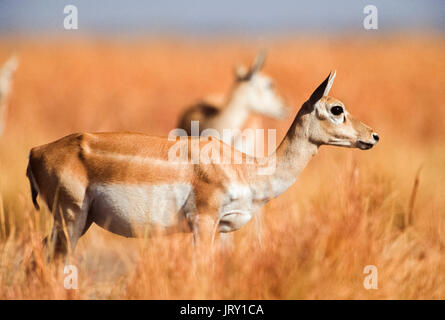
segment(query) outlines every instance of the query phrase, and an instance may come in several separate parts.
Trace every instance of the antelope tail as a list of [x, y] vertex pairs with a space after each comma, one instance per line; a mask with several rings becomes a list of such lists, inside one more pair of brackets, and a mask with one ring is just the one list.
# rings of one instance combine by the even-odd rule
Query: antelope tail
[[29, 160], [27, 168], [26, 173], [27, 178], [29, 179], [31, 192], [33, 204], [37, 211], [38, 210], [40, 209], [38, 202], [37, 204], [37, 197], [39, 192], [39, 188], [34, 177], [30, 164], [30, 162]]

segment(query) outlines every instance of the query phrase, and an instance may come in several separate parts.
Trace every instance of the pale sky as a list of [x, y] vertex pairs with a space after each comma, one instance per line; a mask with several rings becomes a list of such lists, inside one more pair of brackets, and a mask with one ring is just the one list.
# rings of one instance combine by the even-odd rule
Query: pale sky
[[376, 0], [341, 0], [333, 1], [311, 0], [307, 1], [285, 0], [225, 0], [221, 1], [199, 0], [166, 0], [162, 1], [144, 0], [34, 0], [0, 0], [0, 34], [12, 35], [17, 34], [25, 35], [54, 34], [63, 32], [64, 6], [72, 3], [78, 8], [79, 20], [79, 32], [96, 35], [142, 35], [146, 34], [213, 35], [271, 35], [282, 34], [286, 35], [316, 33], [332, 34], [364, 32], [363, 23], [364, 15], [363, 8], [370, 3], [378, 8], [379, 32], [392, 32], [432, 31], [444, 33], [445, 28], [445, 0]]

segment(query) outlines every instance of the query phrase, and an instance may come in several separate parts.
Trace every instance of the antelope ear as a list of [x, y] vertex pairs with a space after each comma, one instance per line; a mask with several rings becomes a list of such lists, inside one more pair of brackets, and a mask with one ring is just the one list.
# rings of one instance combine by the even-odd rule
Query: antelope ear
[[240, 64], [238, 64], [235, 68], [235, 77], [237, 81], [240, 81], [247, 80], [247, 79], [249, 76], [249, 71], [244, 65]]
[[267, 55], [266, 51], [265, 50], [261, 50], [256, 56], [252, 65], [250, 72], [251, 73], [253, 74], [260, 71], [263, 67], [264, 66]]
[[336, 71], [334, 69], [334, 72], [330, 72], [329, 76], [322, 82], [312, 94], [309, 100], [312, 104], [314, 104], [324, 96], [328, 95], [333, 83], [334, 79], [336, 75]]

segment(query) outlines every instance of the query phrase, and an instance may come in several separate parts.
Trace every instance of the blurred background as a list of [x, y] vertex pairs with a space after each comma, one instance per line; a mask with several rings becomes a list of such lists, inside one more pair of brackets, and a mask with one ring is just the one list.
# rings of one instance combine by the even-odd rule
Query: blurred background
[[[445, 1], [320, 1], [188, 1], [112, 1], [0, 0], [0, 66], [15, 52], [19, 61], [2, 121], [5, 127], [0, 143], [0, 299], [25, 298], [106, 298], [349, 299], [444, 299], [445, 244], [443, 229], [445, 225], [445, 129]], [[134, 131], [166, 136], [187, 106], [209, 94], [227, 93], [232, 86], [234, 66], [238, 63], [249, 64], [260, 49], [267, 49], [268, 57], [263, 71], [276, 81], [276, 90], [285, 97], [292, 109], [291, 115], [282, 121], [259, 117], [264, 127], [277, 129], [277, 139], [282, 139], [299, 108], [332, 69], [338, 70], [331, 95], [343, 101], [350, 113], [376, 130], [382, 140], [370, 151], [322, 147], [298, 180], [288, 191], [264, 207], [263, 244], [258, 246], [252, 224], [235, 233], [235, 247], [211, 269], [203, 262], [195, 268], [188, 234], [146, 241], [121, 238], [93, 226], [80, 241], [74, 258], [81, 275], [80, 291], [68, 291], [63, 288], [63, 274], [56, 268], [42, 263], [36, 272], [29, 270], [31, 252], [39, 252], [41, 239], [50, 231], [52, 219], [46, 208], [37, 213], [33, 208], [25, 172], [29, 149], [77, 131]], [[367, 290], [363, 287], [364, 265], [376, 265], [379, 273], [379, 290]], [[78, 12], [78, 30], [64, 30], [65, 5], [76, 5]], [[378, 11], [378, 30], [366, 30], [363, 25], [366, 5], [374, 5]]]
[[228, 0], [223, 2], [199, 0], [183, 1], [179, 0], [153, 1], [134, 0], [130, 1], [108, 0], [91, 1], [85, 0], [62, 1], [44, 0], [38, 2], [30, 0], [15, 1], [11, 0], [3, 0], [0, 4], [0, 32], [6, 35], [39, 35], [64, 33], [61, 22], [63, 8], [69, 4], [75, 5], [79, 13], [79, 29], [80, 33], [111, 37], [120, 36], [143, 35], [216, 36], [223, 35], [257, 37], [283, 35], [308, 34], [332, 35], [358, 33], [364, 36], [363, 19], [363, 9], [367, 4], [375, 5], [379, 12], [379, 32], [443, 31], [445, 25], [445, 3], [439, 0], [425, 1], [418, 0], [370, 1], [341, 0], [333, 2], [321, 0], [316, 0], [303, 3], [290, 0], [269, 1], [265, 0], [250, 0], [244, 1]]

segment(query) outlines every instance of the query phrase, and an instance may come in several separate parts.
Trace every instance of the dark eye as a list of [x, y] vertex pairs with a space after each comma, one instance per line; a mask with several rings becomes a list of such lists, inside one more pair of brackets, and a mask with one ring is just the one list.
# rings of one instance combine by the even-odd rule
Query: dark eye
[[331, 108], [331, 112], [332, 114], [337, 116], [343, 113], [344, 111], [342, 107], [340, 106], [335, 106]]

